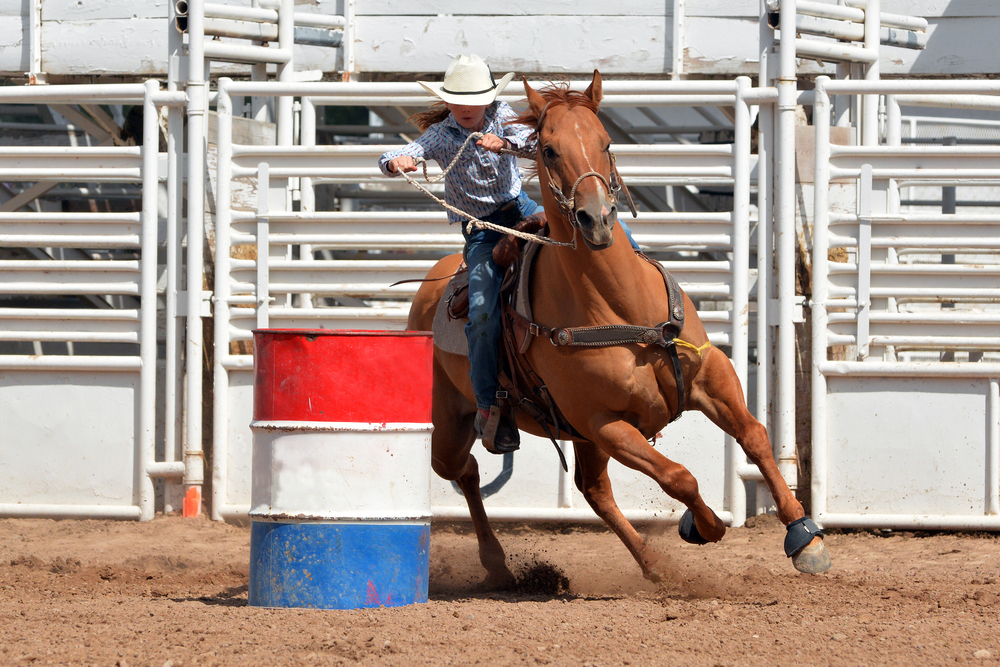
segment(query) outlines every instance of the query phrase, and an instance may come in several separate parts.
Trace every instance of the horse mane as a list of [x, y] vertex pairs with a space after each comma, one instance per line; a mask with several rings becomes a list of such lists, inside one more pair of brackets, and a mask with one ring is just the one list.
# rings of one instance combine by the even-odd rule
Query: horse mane
[[[537, 91], [547, 103], [546, 108], [563, 105], [571, 109], [582, 106], [597, 115], [600, 105], [582, 92], [571, 90], [569, 82], [561, 82], [547, 85]], [[513, 122], [525, 125], [537, 131], [539, 117], [538, 113], [529, 106], [525, 111], [517, 115]]]

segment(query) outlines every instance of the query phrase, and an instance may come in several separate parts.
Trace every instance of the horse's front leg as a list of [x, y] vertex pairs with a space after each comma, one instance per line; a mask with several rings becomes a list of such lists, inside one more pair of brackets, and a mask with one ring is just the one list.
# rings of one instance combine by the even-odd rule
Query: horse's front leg
[[694, 525], [685, 527], [682, 519], [682, 536], [688, 541], [699, 543], [720, 541], [726, 532], [726, 525], [705, 502], [699, 492], [697, 480], [684, 466], [667, 458], [653, 448], [633, 425], [616, 418], [603, 418], [596, 414], [591, 421], [595, 444], [613, 458], [627, 467], [647, 475], [657, 482], [666, 494], [684, 504], [690, 510]]
[[579, 489], [597, 516], [601, 518], [621, 540], [631, 553], [642, 570], [644, 578], [657, 583], [662, 579], [659, 571], [660, 555], [648, 545], [621, 512], [614, 498], [611, 483], [607, 471], [609, 456], [591, 442], [577, 442], [574, 446], [579, 474], [576, 481]]
[[702, 367], [692, 387], [689, 405], [698, 409], [723, 430], [735, 438], [751, 462], [757, 465], [776, 504], [778, 517], [788, 528], [785, 546], [786, 555], [793, 558], [794, 568], [807, 573], [820, 573], [830, 568], [831, 560], [816, 526], [806, 516], [801, 503], [797, 500], [779, 471], [765, 427], [756, 420], [747, 408], [739, 381], [729, 359], [716, 348], [710, 348], [705, 354]]

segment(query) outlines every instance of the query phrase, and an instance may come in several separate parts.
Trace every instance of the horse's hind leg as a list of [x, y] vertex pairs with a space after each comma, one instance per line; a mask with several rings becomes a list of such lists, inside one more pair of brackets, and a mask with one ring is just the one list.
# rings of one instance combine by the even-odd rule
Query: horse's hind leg
[[447, 378], [435, 360], [435, 392], [432, 419], [435, 427], [432, 436], [432, 466], [436, 474], [446, 480], [456, 482], [465, 497], [478, 541], [480, 562], [487, 571], [486, 586], [490, 588], [506, 588], [511, 586], [515, 580], [505, 561], [504, 551], [490, 525], [481, 496], [478, 464], [471, 452], [476, 437], [473, 425], [475, 406], [456, 391], [448, 392]]
[[[778, 517], [786, 526], [806, 516], [804, 510], [779, 472], [765, 427], [756, 420], [747, 408], [737, 376], [728, 358], [715, 347], [706, 351], [702, 369], [695, 381], [691, 394], [691, 402], [713, 422], [737, 440], [751, 462], [757, 465], [776, 503]], [[830, 567], [830, 560], [820, 536], [800, 522], [786, 540], [786, 553], [793, 556], [793, 565], [802, 572], [815, 573], [824, 571]], [[809, 542], [803, 548], [802, 542]]]
[[593, 510], [611, 529], [621, 540], [631, 553], [641, 568], [645, 578], [654, 582], [660, 581], [661, 577], [658, 568], [660, 557], [643, 539], [621, 512], [614, 498], [611, 484], [607, 471], [609, 456], [592, 443], [583, 442], [575, 444], [576, 459], [578, 467], [577, 485]]

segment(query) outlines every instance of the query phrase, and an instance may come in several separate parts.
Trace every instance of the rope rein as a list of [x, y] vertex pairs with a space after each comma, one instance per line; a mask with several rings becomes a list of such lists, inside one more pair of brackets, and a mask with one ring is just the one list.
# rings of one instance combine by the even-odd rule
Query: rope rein
[[[433, 193], [407, 173], [399, 171], [406, 181], [448, 210], [468, 219], [465, 229], [466, 234], [471, 234], [473, 228], [486, 229], [518, 237], [530, 242], [558, 246], [576, 248], [576, 230], [574, 226], [574, 239], [569, 243], [557, 241], [543, 236], [523, 232], [485, 221], [479, 219], [451, 205]], [[481, 138], [485, 135], [480, 132], [471, 132], [455, 156], [439, 176], [433, 177], [428, 174], [427, 167], [427, 161], [423, 158], [416, 158], [414, 162], [422, 166], [425, 181], [432, 184], [443, 180], [456, 164], [466, 149], [470, 141]], [[501, 153], [509, 154], [526, 159], [535, 159], [534, 153], [522, 149], [518, 150], [501, 149]]]

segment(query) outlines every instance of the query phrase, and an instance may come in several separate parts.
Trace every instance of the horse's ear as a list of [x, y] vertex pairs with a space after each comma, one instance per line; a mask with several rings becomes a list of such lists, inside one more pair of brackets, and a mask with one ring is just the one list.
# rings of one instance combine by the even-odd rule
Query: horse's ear
[[599, 106], [603, 98], [602, 85], [602, 79], [599, 71], [595, 69], [592, 81], [584, 94], [594, 102], [595, 106]]
[[526, 94], [529, 105], [536, 115], [539, 116], [545, 108], [546, 103], [543, 97], [530, 86], [525, 76], [522, 78]]

